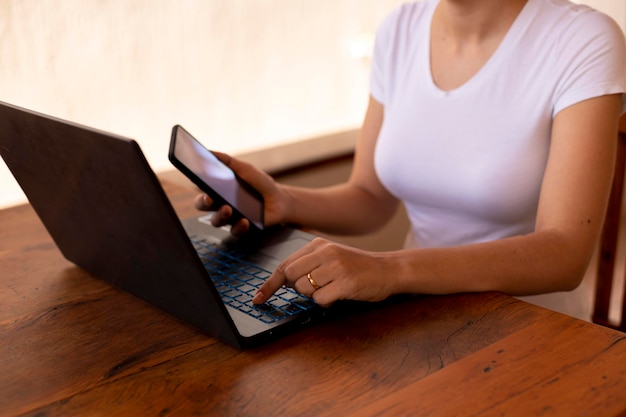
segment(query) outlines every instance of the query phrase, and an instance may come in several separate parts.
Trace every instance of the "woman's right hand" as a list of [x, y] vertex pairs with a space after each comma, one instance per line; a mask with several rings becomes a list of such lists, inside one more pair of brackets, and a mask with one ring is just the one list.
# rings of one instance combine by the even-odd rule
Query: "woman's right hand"
[[[264, 199], [264, 226], [271, 226], [285, 221], [286, 203], [287, 199], [278, 184], [266, 173], [258, 169], [251, 164], [237, 159], [223, 153], [217, 152], [213, 152], [217, 157], [234, 171], [237, 175], [260, 193]], [[207, 211], [214, 211], [215, 213], [211, 218], [212, 226], [219, 227], [229, 224], [231, 225], [231, 233], [234, 235], [240, 235], [246, 232], [251, 228], [248, 219], [241, 219], [233, 221], [232, 216], [233, 212], [232, 207], [226, 205], [220, 206], [216, 206], [212, 199], [206, 194], [200, 194], [195, 201], [195, 206], [198, 210]]]

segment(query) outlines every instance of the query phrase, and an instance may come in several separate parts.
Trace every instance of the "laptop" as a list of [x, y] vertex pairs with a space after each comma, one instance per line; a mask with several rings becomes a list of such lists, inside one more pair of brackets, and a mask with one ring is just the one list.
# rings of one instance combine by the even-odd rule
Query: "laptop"
[[233, 237], [226, 228], [216, 228], [210, 225], [206, 215], [180, 220], [137, 143], [129, 139], [0, 102], [0, 154], [25, 193], [29, 201], [65, 258], [96, 277], [136, 296], [229, 345], [240, 348], [261, 344], [323, 316], [322, 310], [312, 300], [286, 288], [281, 289], [265, 304], [255, 307], [250, 300], [257, 287], [284, 258], [310, 241], [314, 236], [296, 229], [279, 227], [238, 239]]

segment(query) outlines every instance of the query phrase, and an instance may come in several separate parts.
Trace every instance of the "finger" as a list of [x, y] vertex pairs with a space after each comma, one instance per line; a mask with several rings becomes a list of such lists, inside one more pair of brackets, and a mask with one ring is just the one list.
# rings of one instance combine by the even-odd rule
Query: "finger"
[[214, 154], [226, 165], [238, 175], [243, 173], [246, 171], [251, 169], [251, 164], [245, 161], [240, 160], [231, 156], [231, 155], [220, 152], [213, 151]]
[[253, 298], [253, 303], [258, 304], [264, 303], [268, 299], [280, 288], [284, 285], [295, 289], [296, 282], [310, 271], [314, 269], [318, 266], [317, 262], [314, 257], [308, 256], [315, 251], [317, 238], [289, 256], [279, 265], [273, 273], [262, 286], [258, 289]]
[[277, 270], [283, 271], [286, 276], [292, 278], [292, 283], [295, 283], [295, 281], [319, 266], [319, 261], [308, 255], [313, 255], [320, 246], [323, 245], [324, 240], [319, 238], [314, 238], [312, 241], [306, 244], [283, 260], [277, 268]]
[[[267, 280], [258, 289], [253, 298], [253, 304], [261, 304], [265, 302], [279, 289], [284, 285], [285, 286], [293, 288], [298, 292], [306, 295], [311, 293], [313, 291], [301, 290], [295, 287], [300, 277], [301, 279], [303, 274], [290, 278], [288, 277], [291, 275], [286, 272], [286, 267], [291, 264], [286, 260], [281, 263]], [[299, 250], [303, 250], [305, 247]], [[312, 288], [308, 289], [312, 290]]]
[[213, 154], [222, 162], [228, 166], [230, 166], [230, 165], [233, 160], [232, 156], [231, 156], [228, 154], [222, 152], [216, 151], [212, 151]]
[[219, 152], [213, 152], [217, 157], [240, 177], [258, 191], [262, 190], [262, 186], [267, 180], [266, 174], [259, 176], [259, 173], [264, 174], [262, 171], [258, 171], [253, 165], [248, 162], [240, 160], [229, 155]]
[[211, 224], [216, 227], [221, 227], [228, 223], [232, 215], [232, 209], [229, 205], [224, 205], [215, 211], [215, 212], [211, 217]]
[[323, 286], [318, 290], [314, 292], [311, 296], [316, 303], [317, 304], [323, 307], [328, 307], [334, 303], [339, 300], [346, 299], [350, 299], [349, 294], [341, 283], [337, 281], [330, 281], [329, 283]]
[[324, 287], [319, 290], [314, 292], [311, 296], [316, 303], [322, 307], [328, 307], [330, 306], [339, 299], [332, 283], [328, 284], [330, 285]]
[[213, 203], [212, 199], [207, 195], [205, 194], [201, 194], [196, 197], [196, 198], [194, 202], [194, 205], [196, 209], [206, 211], [206, 210], [210, 210]]
[[233, 157], [231, 155], [216, 151], [213, 151], [214, 155], [218, 157], [218, 159], [226, 165], [238, 175], [240, 175], [245, 171], [250, 169], [250, 164], [246, 162]]
[[252, 300], [253, 304], [261, 304], [265, 302], [279, 289], [284, 285], [285, 281], [283, 273], [275, 273], [270, 276], [265, 283], [262, 284], [256, 292]]
[[319, 281], [315, 278], [314, 279], [312, 273], [308, 273], [298, 279], [294, 284], [294, 289], [298, 292], [309, 297], [328, 283], [324, 281], [317, 282]]
[[237, 222], [231, 227], [231, 234], [234, 236], [240, 236], [246, 233], [250, 228], [250, 222], [246, 219], [242, 219]]

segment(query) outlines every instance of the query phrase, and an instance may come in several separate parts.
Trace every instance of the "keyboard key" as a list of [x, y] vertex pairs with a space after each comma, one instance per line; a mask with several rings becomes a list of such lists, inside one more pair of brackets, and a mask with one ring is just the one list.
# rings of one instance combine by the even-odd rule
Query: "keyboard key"
[[248, 294], [252, 293], [256, 291], [258, 287], [253, 286], [248, 284], [244, 284], [238, 287], [239, 291], [243, 292], [247, 294]]
[[245, 280], [246, 283], [254, 287], [260, 287], [264, 282], [264, 281], [258, 278], [254, 277], [250, 277], [250, 278]]
[[287, 301], [279, 298], [274, 298], [269, 301], [269, 304], [276, 308], [281, 308], [289, 304]]
[[295, 304], [289, 304], [283, 309], [287, 314], [291, 315], [302, 312], [303, 310], [302, 308]]
[[245, 303], [251, 300], [251, 296], [248, 294], [239, 294], [234, 300], [239, 302], [241, 303]]
[[286, 313], [280, 310], [276, 309], [269, 313], [275, 320], [279, 320], [284, 318], [288, 315]]
[[276, 320], [273, 316], [267, 315], [263, 315], [259, 317], [260, 320], [268, 324], [275, 322]]
[[280, 291], [276, 293], [277, 296], [283, 299], [288, 300], [293, 300], [299, 297], [296, 293], [292, 291], [288, 291], [284, 290], [285, 291]]
[[254, 305], [250, 302], [252, 296], [272, 273], [245, 261], [243, 255], [237, 253], [233, 250], [224, 250], [216, 245], [205, 240], [195, 240], [194, 244], [200, 257], [225, 304], [266, 323], [271, 323], [307, 309], [316, 304], [312, 300], [301, 296], [291, 289], [280, 288], [267, 304]]

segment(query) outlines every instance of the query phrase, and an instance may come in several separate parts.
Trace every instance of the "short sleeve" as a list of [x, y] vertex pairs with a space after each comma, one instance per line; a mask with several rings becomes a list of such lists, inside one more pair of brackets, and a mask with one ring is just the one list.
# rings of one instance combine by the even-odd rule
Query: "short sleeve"
[[[563, 70], [557, 87], [553, 105], [553, 114], [555, 115], [565, 108], [584, 100], [610, 94], [624, 94], [626, 90], [626, 44], [623, 32], [613, 20], [604, 14], [588, 9], [574, 20], [568, 28], [562, 34], [555, 57], [560, 62], [556, 67]], [[626, 102], [623, 97], [623, 111], [626, 111]]]
[[386, 84], [385, 80], [389, 75], [389, 69], [390, 61], [389, 54], [392, 47], [394, 27], [396, 27], [400, 9], [397, 8], [385, 18], [377, 30], [376, 34], [372, 59], [370, 79], [370, 93], [372, 97], [381, 103], [385, 104]]

